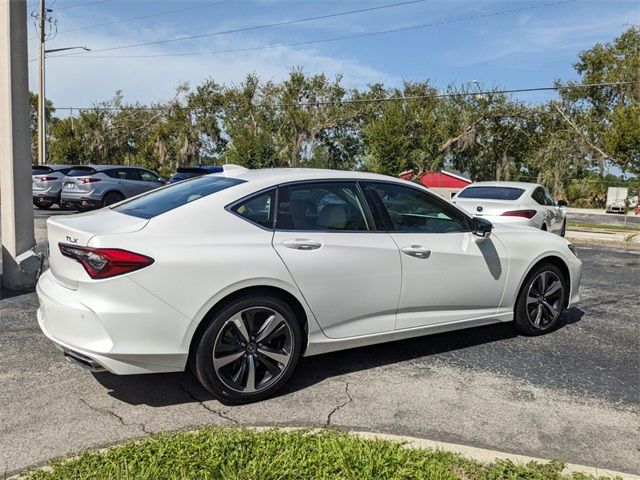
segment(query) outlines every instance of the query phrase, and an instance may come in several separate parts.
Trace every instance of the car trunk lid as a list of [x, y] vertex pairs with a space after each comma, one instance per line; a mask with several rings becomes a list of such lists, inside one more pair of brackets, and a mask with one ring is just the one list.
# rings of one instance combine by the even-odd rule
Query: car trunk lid
[[452, 202], [469, 213], [469, 214], [477, 216], [499, 216], [504, 212], [510, 210], [516, 210], [520, 207], [521, 201], [513, 201], [497, 200], [477, 198], [454, 198]]
[[83, 214], [67, 216], [50, 217], [47, 222], [49, 251], [49, 262], [51, 273], [57, 282], [71, 289], [77, 289], [79, 280], [86, 277], [86, 272], [80, 263], [61, 254], [58, 244], [63, 243], [80, 246], [87, 246], [90, 240], [95, 236], [103, 234], [124, 234], [138, 231], [146, 226], [148, 220], [116, 212], [108, 208]]

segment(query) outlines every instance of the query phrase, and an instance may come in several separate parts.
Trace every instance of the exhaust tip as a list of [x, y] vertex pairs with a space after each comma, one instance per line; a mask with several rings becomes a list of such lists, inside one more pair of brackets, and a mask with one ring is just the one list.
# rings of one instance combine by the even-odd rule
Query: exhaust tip
[[64, 350], [63, 353], [66, 359], [71, 363], [92, 372], [103, 372], [107, 370], [95, 361], [88, 357], [77, 352], [70, 350]]

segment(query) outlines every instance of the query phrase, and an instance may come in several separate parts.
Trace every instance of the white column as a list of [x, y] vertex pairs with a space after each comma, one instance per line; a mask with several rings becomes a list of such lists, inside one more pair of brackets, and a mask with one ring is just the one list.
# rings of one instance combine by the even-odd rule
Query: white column
[[0, 0], [0, 202], [2, 253], [2, 285], [6, 288], [14, 290], [28, 289], [34, 286], [36, 278], [35, 273], [26, 274], [20, 267], [18, 257], [35, 246], [31, 184], [31, 162], [28, 91], [27, 10], [26, 0]]

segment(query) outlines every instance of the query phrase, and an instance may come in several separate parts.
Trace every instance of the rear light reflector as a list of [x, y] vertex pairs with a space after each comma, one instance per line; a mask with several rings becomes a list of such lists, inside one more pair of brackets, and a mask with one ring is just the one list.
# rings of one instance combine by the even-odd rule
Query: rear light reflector
[[54, 181], [57, 180], [57, 177], [50, 177], [44, 176], [46, 177], [36, 177], [36, 180], [42, 182]]
[[84, 178], [83, 180], [82, 178], [82, 183], [85, 184], [89, 183], [93, 183], [101, 181], [101, 179], [99, 178]]
[[529, 219], [533, 218], [536, 214], [536, 210], [515, 210], [513, 211], [507, 211], [501, 214], [501, 216], [521, 217]]
[[108, 278], [132, 272], [143, 268], [152, 264], [155, 260], [150, 257], [125, 250], [118, 249], [83, 247], [63, 243], [59, 243], [59, 248], [62, 254], [79, 262], [84, 268], [89, 276], [93, 279], [101, 279]]

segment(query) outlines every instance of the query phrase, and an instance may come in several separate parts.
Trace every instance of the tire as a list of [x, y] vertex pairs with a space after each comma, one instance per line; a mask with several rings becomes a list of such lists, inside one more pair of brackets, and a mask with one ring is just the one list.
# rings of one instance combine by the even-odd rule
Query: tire
[[220, 401], [229, 404], [242, 404], [258, 401], [271, 396], [287, 382], [294, 370], [301, 354], [303, 337], [300, 323], [291, 307], [279, 297], [263, 295], [242, 296], [226, 306], [211, 318], [196, 347], [192, 364], [194, 372], [200, 383]]
[[547, 231], [547, 227], [546, 224], [543, 223], [541, 229], [543, 231]]
[[[528, 274], [519, 293], [514, 313], [514, 327], [521, 334], [531, 336], [541, 335], [550, 331], [556, 326], [566, 304], [567, 288], [567, 283], [561, 270], [555, 265], [548, 263], [537, 267]], [[547, 293], [540, 295], [541, 290]]]
[[125, 197], [121, 193], [117, 192], [108, 192], [104, 197], [102, 203], [103, 207], [105, 207], [116, 203], [122, 201]]
[[566, 233], [566, 220], [564, 220], [563, 223], [560, 234], [561, 237], [565, 237]]
[[35, 206], [39, 209], [47, 210], [48, 209], [53, 205], [53, 201], [43, 200], [38, 200], [33, 202]]

